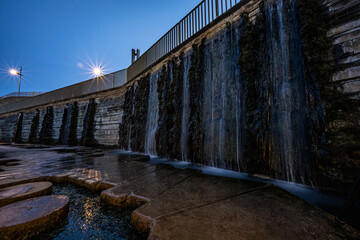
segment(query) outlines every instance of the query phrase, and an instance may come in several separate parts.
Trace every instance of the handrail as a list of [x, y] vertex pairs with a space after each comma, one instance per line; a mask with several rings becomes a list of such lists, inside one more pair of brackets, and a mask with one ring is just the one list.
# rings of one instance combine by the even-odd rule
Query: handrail
[[243, 0], [203, 0], [192, 10], [154, 44], [130, 66], [129, 66], [127, 74], [127, 82], [133, 79], [147, 68], [156, 62], [174, 49], [197, 33], [216, 19], [228, 11]]
[[[200, 31], [233, 8], [240, 3], [245, 3], [249, 0], [203, 0], [192, 10], [154, 44], [127, 69], [114, 73], [108, 74], [109, 77], [121, 72], [125, 72], [125, 77], [127, 82], [133, 79], [149, 67], [193, 36]], [[28, 99], [6, 105], [0, 106], [0, 114], [16, 111], [26, 108], [38, 106], [52, 102], [61, 101], [93, 93], [99, 91], [93, 83], [94, 79], [93, 79], [49, 92], [38, 95]], [[115, 87], [113, 77], [111, 77], [113, 83], [108, 86], [109, 83], [104, 83], [100, 90], [109, 89]]]

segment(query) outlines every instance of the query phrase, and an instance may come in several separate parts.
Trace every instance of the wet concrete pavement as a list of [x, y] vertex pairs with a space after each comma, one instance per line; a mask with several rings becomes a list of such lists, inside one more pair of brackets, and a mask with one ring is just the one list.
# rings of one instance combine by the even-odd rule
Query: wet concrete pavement
[[334, 224], [334, 216], [309, 205], [302, 200], [273, 185], [248, 181], [205, 175], [199, 171], [186, 169], [182, 170], [165, 165], [155, 165], [142, 161], [133, 161], [136, 156], [119, 155], [120, 151], [112, 150], [104, 150], [104, 156], [92, 157], [77, 154], [85, 151], [81, 148], [70, 148], [58, 147], [37, 149], [0, 145], [0, 161], [17, 160], [18, 165], [8, 166], [0, 166], [4, 171], [0, 172], [0, 186], [8, 186], [25, 178], [30, 179], [43, 176], [54, 176], [53, 180], [60, 179], [67, 179], [72, 182], [89, 187], [102, 185], [93, 189], [105, 189], [101, 194], [102, 199], [109, 204], [122, 207], [129, 206], [139, 207], [132, 213], [132, 223], [140, 230], [149, 232], [149, 239], [356, 239], [360, 237], [359, 232], [348, 226], [339, 227]]

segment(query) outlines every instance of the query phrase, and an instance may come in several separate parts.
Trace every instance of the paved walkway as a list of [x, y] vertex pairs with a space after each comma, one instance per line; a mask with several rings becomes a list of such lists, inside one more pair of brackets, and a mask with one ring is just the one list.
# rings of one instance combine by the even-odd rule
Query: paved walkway
[[144, 162], [144, 158], [136, 156], [121, 155], [116, 151], [105, 151], [105, 155], [97, 157], [84, 156], [82, 148], [67, 148], [59, 147], [38, 149], [34, 148], [23, 148], [0, 145], [0, 187], [9, 186], [15, 183], [38, 177], [47, 176], [54, 181], [65, 178], [69, 181], [94, 189], [108, 189], [101, 192], [101, 196], [104, 201], [110, 204], [122, 207], [129, 206], [137, 207], [132, 216], [132, 222], [138, 229], [149, 232], [149, 239], [287, 239], [360, 239], [360, 233], [349, 226], [339, 227], [334, 224], [334, 217], [306, 203], [302, 200], [277, 187], [268, 184], [204, 175], [195, 170], [180, 170], [167, 165], [154, 165]]

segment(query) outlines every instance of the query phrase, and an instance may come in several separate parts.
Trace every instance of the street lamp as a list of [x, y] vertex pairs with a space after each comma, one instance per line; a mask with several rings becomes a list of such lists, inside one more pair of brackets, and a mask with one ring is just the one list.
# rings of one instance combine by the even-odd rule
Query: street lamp
[[21, 78], [23, 76], [22, 73], [22, 65], [20, 68], [20, 72], [19, 72], [15, 69], [10, 69], [10, 71], [9, 71], [11, 75], [15, 75], [13, 76], [18, 75], [19, 77], [19, 83], [18, 92], [18, 96], [20, 96], [20, 92]]
[[96, 76], [97, 80], [97, 91], [99, 91], [99, 77], [101, 77], [102, 71], [102, 67], [100, 66], [98, 67], [93, 67], [92, 71], [93, 71], [94, 76]]

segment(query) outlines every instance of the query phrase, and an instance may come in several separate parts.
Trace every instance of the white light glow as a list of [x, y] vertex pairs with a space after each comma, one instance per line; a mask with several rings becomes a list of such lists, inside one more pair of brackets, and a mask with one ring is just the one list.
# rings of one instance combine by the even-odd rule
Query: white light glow
[[102, 71], [101, 68], [102, 67], [94, 67], [93, 70], [93, 74], [97, 77], [101, 76]]
[[13, 69], [9, 69], [11, 70], [9, 71], [11, 75], [18, 75], [18, 74], [17, 70]]

